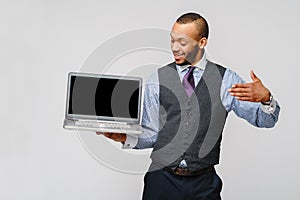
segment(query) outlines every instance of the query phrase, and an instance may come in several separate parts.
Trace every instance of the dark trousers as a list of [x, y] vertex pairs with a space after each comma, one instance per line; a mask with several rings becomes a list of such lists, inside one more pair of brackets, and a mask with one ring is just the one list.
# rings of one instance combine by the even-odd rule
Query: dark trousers
[[222, 182], [220, 178], [215, 171], [210, 172], [202, 175], [194, 176], [181, 176], [172, 174], [164, 169], [162, 169], [155, 171], [151, 172], [147, 172], [144, 178], [144, 183], [143, 200], [221, 200], [220, 194], [222, 187]]

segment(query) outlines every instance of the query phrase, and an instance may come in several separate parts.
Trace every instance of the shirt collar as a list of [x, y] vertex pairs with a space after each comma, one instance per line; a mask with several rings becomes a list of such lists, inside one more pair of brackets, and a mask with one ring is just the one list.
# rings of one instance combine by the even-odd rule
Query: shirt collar
[[[207, 63], [205, 50], [203, 54], [203, 55], [199, 62], [194, 65], [193, 66], [201, 70], [205, 70], [206, 65]], [[192, 65], [190, 65], [186, 64], [188, 65], [184, 65], [182, 66], [176, 65], [178, 70], [180, 71], [178, 72], [182, 72], [190, 66]]]

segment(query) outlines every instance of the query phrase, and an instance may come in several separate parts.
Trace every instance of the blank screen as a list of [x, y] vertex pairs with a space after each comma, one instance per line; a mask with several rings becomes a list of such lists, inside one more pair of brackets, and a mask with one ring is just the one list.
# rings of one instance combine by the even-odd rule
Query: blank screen
[[82, 115], [111, 117], [124, 118], [132, 118], [137, 119], [138, 115], [139, 99], [139, 81], [135, 80], [123, 80], [111, 78], [104, 78], [76, 76], [71, 76], [70, 85], [69, 107], [68, 112], [70, 114], [75, 114]]

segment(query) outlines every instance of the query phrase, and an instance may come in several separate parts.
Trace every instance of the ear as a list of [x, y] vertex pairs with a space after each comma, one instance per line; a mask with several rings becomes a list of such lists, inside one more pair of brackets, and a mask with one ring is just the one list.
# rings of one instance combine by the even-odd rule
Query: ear
[[206, 37], [202, 37], [199, 42], [198, 44], [200, 49], [205, 49], [203, 48], [207, 45], [207, 41], [208, 42]]

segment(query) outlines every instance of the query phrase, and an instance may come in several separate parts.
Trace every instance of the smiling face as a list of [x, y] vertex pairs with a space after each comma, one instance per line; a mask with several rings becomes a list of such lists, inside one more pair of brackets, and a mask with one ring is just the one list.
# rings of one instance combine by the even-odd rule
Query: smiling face
[[174, 57], [176, 64], [181, 65], [185, 64], [189, 64], [193, 65], [197, 63], [201, 58], [203, 54], [203, 50], [207, 43], [207, 39], [204, 37], [200, 38], [197, 28], [196, 24], [193, 22], [184, 24], [175, 23], [173, 27], [170, 35], [171, 37], [171, 47]]

